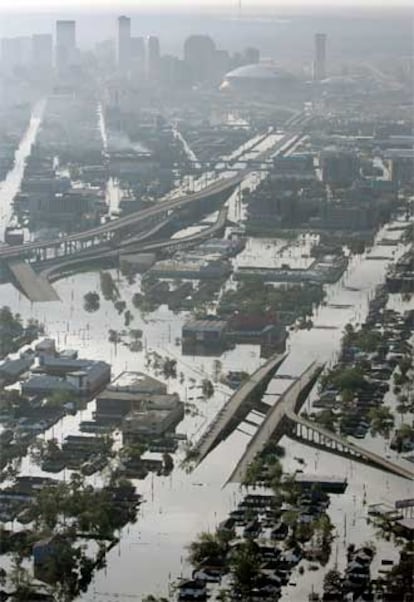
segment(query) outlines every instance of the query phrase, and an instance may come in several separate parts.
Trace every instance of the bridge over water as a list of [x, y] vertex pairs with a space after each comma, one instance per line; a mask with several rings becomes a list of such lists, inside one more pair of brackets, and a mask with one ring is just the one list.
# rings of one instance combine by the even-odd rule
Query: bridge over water
[[154, 223], [158, 219], [163, 218], [173, 211], [189, 207], [193, 204], [207, 200], [213, 200], [229, 194], [245, 179], [246, 173], [243, 171], [235, 176], [227, 178], [222, 178], [197, 192], [157, 203], [148, 208], [117, 219], [88, 230], [47, 241], [42, 241], [0, 248], [0, 260], [6, 261], [12, 258], [34, 258], [38, 260], [47, 258], [50, 251], [54, 256], [71, 254], [89, 247], [96, 246], [109, 241], [119, 232], [132, 229], [137, 232]]
[[[211, 209], [216, 208], [217, 203], [227, 199], [246, 176], [242, 172], [235, 177], [225, 178], [193, 194], [158, 203], [151, 207], [91, 229], [49, 241], [44, 241], [0, 248], [0, 258], [9, 268], [18, 287], [33, 301], [42, 301], [55, 300], [57, 296], [46, 280], [37, 277], [30, 265], [26, 264], [26, 260], [30, 263], [44, 264], [44, 274], [48, 277], [52, 272], [63, 274], [62, 268], [72, 266], [72, 270], [86, 261], [91, 261], [100, 258], [118, 257], [121, 249], [126, 246], [135, 247], [135, 252], [178, 248], [191, 244], [192, 240], [172, 241], [160, 241], [139, 248], [139, 243], [157, 234], [163, 227], [171, 222], [173, 212], [184, 210], [198, 211], [207, 203]], [[223, 214], [219, 213], [218, 225], [212, 230], [216, 232], [222, 228]], [[204, 238], [202, 234], [193, 237], [193, 241]]]
[[198, 462], [201, 462], [218, 444], [232, 433], [247, 416], [254, 407], [261, 407], [261, 399], [270, 381], [287, 356], [287, 354], [277, 354], [272, 357], [243, 383], [239, 388], [229, 399], [209, 427], [204, 435], [200, 440], [196, 448]]
[[302, 443], [397, 475], [407, 479], [414, 479], [414, 471], [380, 456], [344, 438], [321, 427], [316, 423], [301, 417], [298, 413], [321, 374], [323, 366], [315, 362], [311, 363], [299, 377], [293, 379], [284, 393], [274, 399], [274, 404], [265, 403], [261, 399], [269, 384], [287, 355], [275, 355], [254, 373], [230, 398], [216, 418], [210, 425], [196, 447], [198, 464], [202, 461], [210, 451], [226, 438], [244, 422], [248, 422], [247, 418], [252, 409], [263, 415], [264, 419], [250, 440], [243, 454], [228, 480], [242, 483], [248, 467], [263, 450], [268, 442], [277, 443], [284, 435], [293, 438]]
[[54, 282], [61, 278], [68, 276], [85, 264], [90, 264], [93, 262], [117, 262], [120, 256], [127, 258], [128, 254], [147, 253], [169, 253], [185, 249], [195, 245], [202, 241], [217, 235], [224, 230], [227, 223], [227, 217], [228, 209], [225, 207], [220, 210], [215, 223], [200, 232], [184, 237], [178, 239], [162, 240], [147, 242], [146, 239], [150, 237], [152, 233], [156, 233], [158, 229], [156, 228], [141, 236], [126, 240], [119, 248], [114, 249], [107, 245], [98, 249], [91, 249], [84, 252], [48, 263], [40, 272], [48, 281]]

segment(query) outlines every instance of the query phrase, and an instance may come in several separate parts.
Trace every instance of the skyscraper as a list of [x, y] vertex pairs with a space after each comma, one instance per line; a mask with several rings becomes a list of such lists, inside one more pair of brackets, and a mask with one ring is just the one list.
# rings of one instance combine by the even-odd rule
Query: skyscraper
[[146, 54], [145, 47], [145, 41], [143, 37], [131, 37], [131, 56], [132, 60], [138, 60], [144, 63]]
[[160, 61], [160, 45], [158, 37], [153, 36], [149, 36], [148, 40], [147, 53], [147, 57], [148, 61], [147, 65], [148, 75], [149, 79], [157, 79], [159, 75]]
[[118, 37], [117, 54], [118, 66], [120, 70], [126, 70], [130, 67], [131, 57], [131, 18], [124, 16], [120, 16], [118, 19]]
[[16, 67], [20, 65], [21, 61], [21, 57], [20, 56], [21, 52], [20, 43], [16, 42], [17, 38], [1, 38], [0, 42], [1, 46], [1, 61], [2, 71], [9, 72], [13, 71]]
[[315, 36], [315, 54], [314, 61], [313, 78], [316, 82], [322, 80], [326, 78], [326, 41], [327, 37], [326, 34], [321, 33], [317, 33]]
[[53, 37], [49, 34], [34, 34], [32, 37], [32, 61], [34, 67], [43, 71], [50, 70], [53, 64]]
[[76, 22], [72, 20], [58, 20], [56, 23], [56, 67], [59, 73], [63, 73], [75, 63], [76, 59]]
[[184, 47], [184, 60], [189, 71], [193, 81], [198, 82], [203, 82], [214, 78], [216, 62], [216, 47], [214, 42], [208, 35], [192, 35], [185, 40]]
[[3, 71], [9, 73], [13, 72], [17, 68], [27, 67], [30, 63], [31, 53], [31, 39], [28, 37], [16, 37], [12, 38], [1, 38], [1, 66]]
[[145, 39], [142, 37], [131, 37], [131, 66], [134, 77], [145, 78], [146, 60], [146, 56]]

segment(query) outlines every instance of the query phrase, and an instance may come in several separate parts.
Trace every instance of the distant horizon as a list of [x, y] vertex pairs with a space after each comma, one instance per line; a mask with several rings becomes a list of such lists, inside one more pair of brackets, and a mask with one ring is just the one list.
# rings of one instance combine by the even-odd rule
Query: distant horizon
[[[15, 4], [6, 6], [0, 1], [0, 38], [27, 36], [37, 33], [49, 33], [54, 35], [57, 19], [72, 19], [77, 21], [76, 32], [78, 47], [82, 49], [92, 49], [96, 43], [116, 37], [116, 18], [123, 14], [131, 17], [133, 36], [155, 35], [161, 37], [162, 53], [181, 56], [183, 41], [191, 34], [207, 34], [213, 38], [219, 48], [225, 48], [235, 53], [248, 43], [259, 48], [263, 57], [283, 57], [286, 48], [290, 47], [290, 54], [303, 60], [312, 51], [313, 35], [318, 31], [326, 32], [329, 38], [330, 56], [354, 56], [357, 49], [347, 33], [349, 26], [365, 48], [364, 53], [379, 44], [383, 36], [388, 40], [392, 39], [390, 52], [412, 53], [412, 23], [408, 13], [408, 7], [373, 7], [327, 6], [316, 8], [309, 5], [249, 7], [240, 14], [238, 10], [238, 0], [232, 0], [232, 9], [225, 5], [219, 10], [213, 7], [195, 5], [157, 9], [153, 5], [115, 6], [64, 6], [48, 8], [37, 6], [26, 10]], [[296, 41], [292, 48], [291, 44], [293, 37]], [[275, 26], [278, 32], [275, 37]]]
[[[173, 4], [166, 0], [143, 0], [139, 3], [126, 0], [118, 3], [111, 0], [91, 0], [86, 4], [80, 0], [46, 0], [42, 1], [16, 0], [11, 4], [9, 0], [0, 0], [0, 14], [14, 13], [23, 11], [30, 14], [59, 13], [75, 12], [83, 14], [101, 12], [113, 14], [119, 14], [126, 11], [132, 14], [154, 14], [162, 10], [163, 14], [185, 13], [190, 15], [203, 13], [232, 14], [239, 13], [239, 0], [229, 0], [219, 3], [215, 0], [198, 0], [197, 5], [191, 0], [173, 0]], [[311, 0], [280, 0], [276, 3], [272, 0], [260, 0], [260, 4], [252, 0], [242, 0], [242, 15], [290, 13], [302, 13], [317, 12], [333, 13], [344, 12], [361, 13], [410, 11], [414, 15], [411, 0], [400, 0], [396, 3], [391, 5], [385, 0], [364, 0], [358, 3], [353, 0], [340, 0], [333, 4], [331, 0], [320, 0], [315, 2]]]

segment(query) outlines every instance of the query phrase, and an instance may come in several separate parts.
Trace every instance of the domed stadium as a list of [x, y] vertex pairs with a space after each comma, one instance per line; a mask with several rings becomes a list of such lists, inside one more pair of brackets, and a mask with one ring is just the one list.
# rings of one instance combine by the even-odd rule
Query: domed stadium
[[225, 77], [221, 86], [221, 91], [227, 91], [254, 94], [277, 94], [288, 95], [297, 91], [301, 83], [294, 75], [282, 69], [273, 62], [264, 62], [260, 63], [247, 65], [238, 68], [228, 73]]

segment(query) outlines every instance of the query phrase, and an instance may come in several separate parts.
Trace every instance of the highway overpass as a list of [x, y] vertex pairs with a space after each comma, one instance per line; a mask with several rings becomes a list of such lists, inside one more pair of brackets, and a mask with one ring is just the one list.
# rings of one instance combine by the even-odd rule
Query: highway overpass
[[77, 252], [87, 247], [99, 245], [112, 239], [114, 235], [124, 230], [137, 229], [154, 223], [154, 219], [163, 217], [174, 211], [188, 207], [201, 201], [224, 195], [230, 195], [246, 176], [246, 172], [242, 171], [234, 177], [222, 178], [197, 192], [168, 200], [159, 202], [148, 208], [117, 219], [88, 230], [46, 241], [42, 241], [13, 246], [9, 246], [0, 248], [0, 260], [6, 261], [12, 258], [29, 258], [37, 255], [39, 259], [43, 256], [46, 260], [49, 250], [58, 255], [60, 250], [65, 255]]

